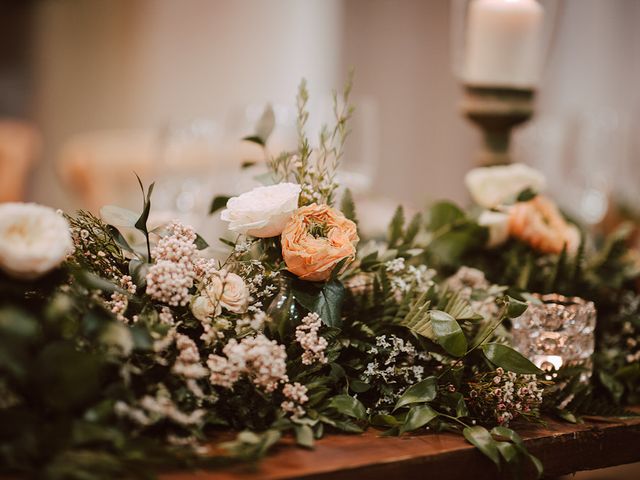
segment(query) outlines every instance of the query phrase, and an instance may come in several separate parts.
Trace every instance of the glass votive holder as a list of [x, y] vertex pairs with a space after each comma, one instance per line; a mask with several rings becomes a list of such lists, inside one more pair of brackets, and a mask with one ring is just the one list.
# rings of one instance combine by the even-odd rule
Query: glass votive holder
[[529, 302], [529, 307], [521, 316], [513, 320], [512, 335], [513, 347], [543, 370], [559, 369], [563, 367], [581, 367], [585, 369], [580, 379], [587, 381], [592, 372], [592, 357], [595, 346], [596, 309], [593, 302], [577, 297], [567, 297], [557, 294], [535, 295], [535, 300]]

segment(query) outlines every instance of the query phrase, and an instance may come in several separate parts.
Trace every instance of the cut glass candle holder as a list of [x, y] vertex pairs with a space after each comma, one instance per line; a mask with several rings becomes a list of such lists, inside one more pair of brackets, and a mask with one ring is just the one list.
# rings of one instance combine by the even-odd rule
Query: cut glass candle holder
[[529, 308], [519, 317], [513, 320], [512, 337], [513, 346], [542, 370], [551, 370], [566, 367], [581, 367], [585, 369], [580, 378], [585, 381], [592, 375], [592, 360], [595, 344], [596, 309], [593, 302], [577, 297], [567, 297], [556, 294], [546, 295], [535, 295], [536, 300], [529, 302]]

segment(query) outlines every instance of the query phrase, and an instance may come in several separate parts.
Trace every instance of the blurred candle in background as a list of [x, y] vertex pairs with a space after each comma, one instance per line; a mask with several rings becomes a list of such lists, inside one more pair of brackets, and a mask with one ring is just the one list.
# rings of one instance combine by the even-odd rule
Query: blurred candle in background
[[522, 88], [532, 88], [536, 86], [540, 77], [543, 41], [543, 26], [544, 8], [535, 0], [472, 0], [469, 6], [467, 24], [463, 78], [466, 84], [476, 86]]

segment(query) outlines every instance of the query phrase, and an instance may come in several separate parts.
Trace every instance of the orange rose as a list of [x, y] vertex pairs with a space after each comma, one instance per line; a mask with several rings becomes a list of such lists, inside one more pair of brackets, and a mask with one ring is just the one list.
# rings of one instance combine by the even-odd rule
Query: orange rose
[[312, 204], [299, 209], [294, 213], [282, 232], [282, 251], [284, 259], [289, 271], [304, 280], [313, 281], [322, 281], [327, 280], [336, 264], [345, 258], [355, 258], [356, 245], [359, 240], [355, 224], [340, 212], [326, 205]]
[[552, 201], [539, 195], [529, 201], [516, 203], [511, 209], [509, 215], [509, 234], [528, 244], [535, 249], [545, 253], [560, 253], [565, 245], [569, 253], [574, 253], [578, 246], [580, 239], [579, 232], [575, 226], [568, 224]]

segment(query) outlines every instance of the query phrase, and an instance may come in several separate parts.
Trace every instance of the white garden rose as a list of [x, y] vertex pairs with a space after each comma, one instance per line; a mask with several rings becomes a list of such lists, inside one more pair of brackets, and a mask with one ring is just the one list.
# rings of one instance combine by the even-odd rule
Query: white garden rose
[[17, 278], [28, 279], [36, 278], [59, 266], [73, 250], [73, 243], [68, 222], [61, 215], [51, 208], [31, 203], [5, 203], [0, 205], [0, 268], [10, 275]]
[[230, 198], [227, 203], [226, 208], [221, 214], [221, 220], [229, 222], [229, 229], [234, 232], [245, 234], [260, 238], [268, 238], [280, 235], [291, 215], [298, 208], [298, 198], [302, 188], [298, 185], [291, 183], [281, 183], [275, 185], [258, 187], [239, 196]]
[[486, 245], [490, 248], [499, 246], [506, 242], [509, 236], [509, 215], [506, 213], [486, 210], [481, 213], [478, 219], [478, 225], [488, 228], [489, 237]]
[[545, 177], [538, 171], [523, 164], [516, 164], [502, 166], [496, 166], [475, 168], [468, 172], [465, 178], [466, 185], [474, 201], [482, 207], [489, 209], [514, 201], [519, 193], [529, 188], [536, 193], [542, 192], [546, 185]]

